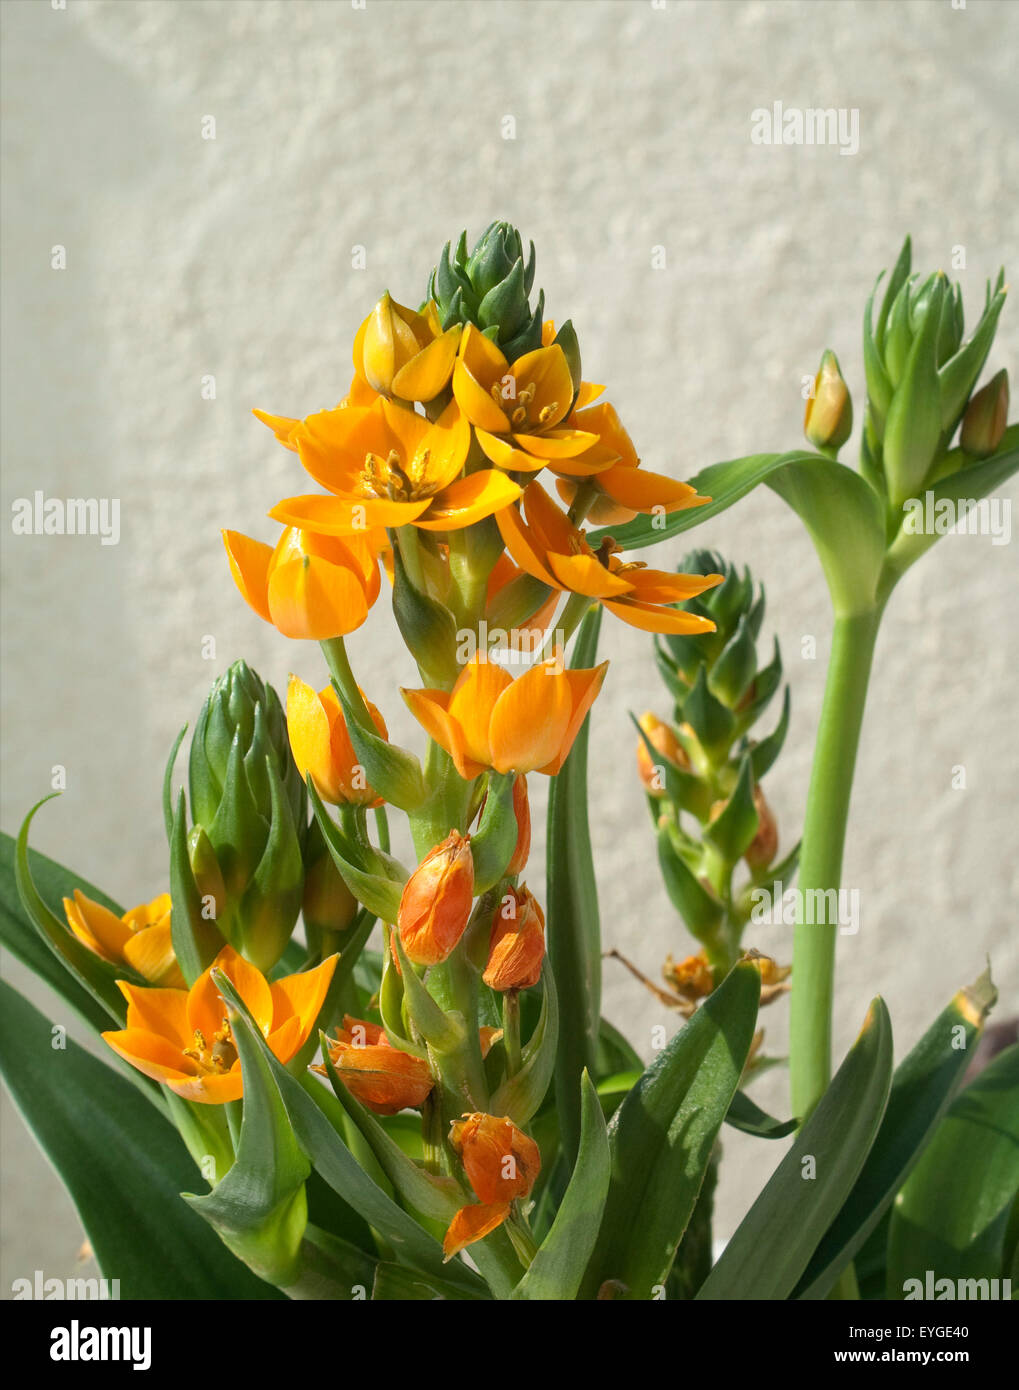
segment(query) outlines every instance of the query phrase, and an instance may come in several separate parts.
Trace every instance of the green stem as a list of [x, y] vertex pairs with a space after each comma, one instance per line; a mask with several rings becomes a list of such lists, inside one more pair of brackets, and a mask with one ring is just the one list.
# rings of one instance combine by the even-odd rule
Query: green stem
[[843, 852], [855, 763], [871, 665], [881, 613], [879, 608], [835, 618], [827, 677], [806, 808], [798, 880], [798, 923], [795, 929], [790, 1022], [790, 1074], [793, 1113], [803, 1121], [809, 1116], [830, 1081], [833, 986], [837, 922], [804, 923], [804, 905], [826, 902], [819, 895], [840, 887]]
[[339, 637], [320, 642], [329, 671], [342, 697], [345, 705], [354, 719], [364, 728], [373, 733], [377, 732], [350, 666], [343, 638]]
[[507, 1064], [507, 1079], [514, 1076], [521, 1070], [520, 1015], [519, 990], [512, 989], [503, 993], [503, 1025], [504, 1035], [503, 1040]]

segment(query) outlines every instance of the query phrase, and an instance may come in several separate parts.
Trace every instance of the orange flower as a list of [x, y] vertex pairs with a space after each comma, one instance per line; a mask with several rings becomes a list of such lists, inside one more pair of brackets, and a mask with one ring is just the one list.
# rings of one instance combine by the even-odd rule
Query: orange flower
[[596, 553], [587, 542], [584, 532], [575, 527], [537, 482], [531, 482], [523, 494], [523, 513], [514, 505], [499, 512], [495, 517], [510, 555], [521, 569], [553, 588], [583, 594], [600, 603], [629, 625], [645, 630], [677, 635], [715, 631], [714, 622], [669, 605], [694, 597], [722, 582], [722, 575], [685, 575], [646, 568], [643, 562], [622, 562], [611, 541], [605, 541]]
[[283, 1065], [290, 1061], [309, 1038], [324, 1002], [338, 957], [334, 955], [314, 969], [268, 983], [264, 975], [227, 945], [189, 989], [139, 988], [122, 981], [117, 982], [128, 1003], [126, 1029], [102, 1033], [102, 1037], [118, 1054], [144, 1074], [164, 1084], [182, 1098], [203, 1103], [218, 1104], [241, 1098], [243, 1087], [240, 1063], [223, 1002], [212, 976], [213, 969], [220, 969], [231, 981], [275, 1055]]
[[[300, 418], [278, 416], [255, 408], [252, 412], [257, 419], [272, 431], [278, 441], [293, 452], [298, 452], [294, 434], [302, 422]], [[354, 374], [347, 396], [342, 399], [336, 408], [341, 409], [351, 406], [369, 406], [378, 398], [378, 394], [360, 375]]]
[[544, 915], [538, 902], [525, 886], [518, 891], [510, 887], [496, 915], [491, 931], [488, 961], [483, 976], [483, 981], [496, 991], [517, 990], [535, 985], [540, 977], [545, 952]]
[[[646, 712], [639, 720], [640, 726], [652, 746], [665, 761], [683, 769], [690, 768], [689, 760], [671, 727], [663, 722], [652, 712]], [[643, 739], [639, 739], [637, 746], [637, 759], [638, 773], [645, 790], [652, 796], [665, 795], [658, 769], [660, 765], [653, 760]]]
[[715, 986], [714, 975], [706, 955], [703, 950], [676, 963], [670, 954], [666, 959], [663, 969], [663, 975], [667, 981], [684, 1000], [691, 1004], [695, 1003], [711, 994]]
[[185, 988], [185, 982], [173, 952], [170, 923], [171, 900], [169, 894], [163, 893], [148, 903], [137, 906], [120, 917], [76, 888], [72, 898], [63, 898], [63, 904], [68, 923], [75, 935], [91, 950], [108, 962], [128, 964], [152, 984], [176, 988]]
[[330, 1059], [344, 1085], [364, 1106], [381, 1115], [393, 1115], [402, 1110], [420, 1106], [432, 1091], [434, 1080], [427, 1061], [394, 1048], [378, 1025], [345, 1015], [336, 1039], [328, 1039]]
[[333, 496], [307, 495], [283, 500], [269, 514], [278, 520], [333, 536], [348, 536], [369, 529], [413, 524], [429, 531], [461, 529], [493, 513], [519, 496], [519, 487], [497, 469], [483, 469], [460, 477], [470, 448], [470, 425], [457, 404], [452, 401], [434, 423], [412, 410], [381, 398], [367, 408], [347, 407], [308, 416], [292, 435], [304, 468]]
[[[573, 401], [574, 391], [569, 365], [562, 348], [554, 344], [528, 352], [510, 364], [499, 348], [472, 323], [464, 331], [453, 373], [453, 394], [474, 429], [481, 448], [491, 461], [507, 471], [536, 471], [548, 466], [569, 467], [565, 461], [596, 447], [598, 435], [578, 427], [562, 427]], [[607, 467], [615, 456], [606, 454], [600, 466]]]
[[[660, 508], [666, 513], [703, 505], [712, 499], [698, 495], [692, 486], [669, 477], [642, 469], [635, 448], [614, 407], [604, 402], [589, 409], [578, 410], [568, 423], [578, 429], [598, 434], [601, 446], [616, 453], [617, 461], [607, 468], [598, 468], [588, 480], [599, 494], [586, 516], [593, 525], [616, 525], [633, 519], [637, 513], [652, 513]], [[577, 493], [577, 484], [571, 480], [560, 480], [557, 485], [560, 496], [571, 505]], [[577, 461], [581, 466], [585, 460], [582, 454]]]
[[405, 700], [423, 727], [450, 755], [461, 776], [471, 780], [487, 768], [525, 773], [535, 770], [554, 776], [560, 769], [601, 686], [608, 663], [584, 670], [563, 669], [554, 659], [537, 663], [515, 680], [483, 652], [478, 652], [461, 672], [452, 690], [402, 690]]
[[529, 1195], [540, 1170], [540, 1153], [536, 1144], [507, 1117], [499, 1118], [476, 1111], [451, 1125], [450, 1142], [461, 1158], [466, 1175], [481, 1204], [464, 1207], [454, 1217], [444, 1239], [444, 1251], [447, 1260], [466, 1246], [488, 1234], [507, 1218], [512, 1201]]
[[464, 838], [454, 828], [443, 842], [429, 851], [404, 886], [398, 913], [400, 940], [408, 959], [416, 964], [433, 965], [446, 959], [461, 939], [471, 913], [474, 893], [474, 867], [468, 838]]
[[380, 591], [379, 555], [386, 545], [385, 531], [362, 531], [343, 539], [287, 526], [275, 548], [227, 529], [222, 532], [234, 580], [243, 597], [260, 617], [274, 625], [286, 637], [324, 641], [353, 631], [364, 622]]
[[408, 401], [429, 402], [447, 386], [451, 375], [462, 330], [458, 324], [442, 332], [436, 305], [430, 301], [422, 314], [396, 303], [386, 292], [360, 327], [354, 341], [353, 358], [357, 377], [376, 392]]
[[[287, 727], [294, 760], [302, 777], [310, 777], [323, 800], [335, 805], [346, 803], [371, 807], [381, 805], [383, 800], [368, 784], [353, 748], [340, 702], [331, 685], [318, 692], [291, 674], [287, 694]], [[373, 704], [365, 702], [379, 735], [388, 741], [388, 731], [382, 716]]]

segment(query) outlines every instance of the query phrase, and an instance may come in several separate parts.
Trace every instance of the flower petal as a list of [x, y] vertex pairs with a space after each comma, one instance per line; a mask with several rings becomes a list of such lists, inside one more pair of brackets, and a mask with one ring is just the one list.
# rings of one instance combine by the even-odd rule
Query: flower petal
[[153, 984], [176, 990], [186, 991], [186, 982], [174, 955], [170, 922], [166, 921], [143, 928], [133, 933], [124, 945], [123, 955], [128, 964]]
[[534, 537], [530, 529], [525, 523], [517, 507], [512, 505], [495, 513], [495, 519], [507, 550], [518, 567], [527, 574], [556, 589], [561, 587], [548, 567], [534, 542]]
[[412, 713], [432, 739], [450, 755], [461, 777], [471, 781], [485, 768], [467, 755], [463, 733], [456, 721], [450, 718], [447, 709], [449, 693], [437, 690], [418, 690], [402, 689], [401, 693]]
[[187, 1014], [189, 1032], [198, 1029], [210, 1045], [216, 1032], [221, 1029], [226, 1010], [224, 1002], [211, 975], [213, 969], [221, 970], [233, 984], [263, 1034], [267, 1035], [272, 1022], [273, 1005], [270, 987], [261, 972], [237, 953], [231, 946], [226, 945], [212, 963], [195, 982], [188, 993]]
[[357, 535], [371, 529], [407, 524], [421, 515], [430, 506], [430, 498], [410, 502], [397, 502], [379, 498], [345, 497], [329, 497], [318, 494], [307, 494], [282, 500], [269, 512], [269, 516], [286, 524], [333, 536]]
[[444, 1256], [447, 1261], [466, 1247], [488, 1235], [506, 1220], [510, 1210], [510, 1203], [476, 1204], [463, 1207], [454, 1216], [446, 1232], [443, 1243]]
[[[586, 716], [599, 692], [608, 668], [608, 661], [595, 668], [577, 670], [567, 669], [563, 674], [568, 682], [572, 704], [572, 710], [568, 727], [558, 752], [552, 761], [537, 770], [547, 775], [556, 775], [561, 769], [569, 753]], [[613, 606], [612, 601], [607, 601], [606, 606]]]
[[125, 1030], [105, 1032], [101, 1034], [104, 1041], [125, 1060], [144, 1074], [161, 1083], [187, 1078], [190, 1074], [182, 1068], [190, 1064], [178, 1048], [164, 1038], [141, 1029], [129, 1028]]
[[649, 603], [641, 603], [629, 597], [619, 599], [607, 599], [603, 601], [605, 607], [627, 624], [640, 630], [665, 634], [700, 634], [715, 631], [715, 623], [685, 611]]
[[270, 987], [273, 1006], [273, 1027], [278, 1030], [289, 1017], [297, 1018], [298, 1028], [296, 1043], [286, 1055], [281, 1051], [275, 1053], [283, 1063], [287, 1063], [309, 1036], [325, 1000], [339, 957], [333, 954], [312, 970], [293, 974], [275, 982]]
[[475, 472], [452, 483], [432, 499], [425, 519], [418, 520], [416, 524], [424, 530], [443, 530], [462, 529], [510, 504], [520, 496], [521, 489], [504, 473], [495, 468]]
[[218, 1074], [212, 1073], [179, 1080], [168, 1079], [169, 1088], [183, 1099], [209, 1104], [221, 1104], [241, 1099], [243, 1092], [243, 1080], [239, 1064], [235, 1063], [229, 1072]]
[[450, 718], [455, 721], [461, 733], [464, 749], [468, 758], [485, 767], [492, 766], [492, 747], [490, 743], [490, 726], [497, 701], [512, 684], [512, 679], [504, 668], [479, 653], [465, 667], [458, 678], [449, 699], [448, 712]]
[[[507, 471], [523, 471], [536, 472], [545, 467], [545, 460], [514, 447], [510, 442], [475, 426], [475, 435], [483, 451], [489, 459], [499, 467]], [[529, 440], [528, 436], [520, 436]]]
[[116, 962], [123, 960], [123, 947], [132, 934], [130, 926], [109, 909], [88, 897], [78, 889], [74, 889], [73, 898], [63, 898], [63, 904], [68, 922], [75, 935], [94, 951], [109, 961]]
[[310, 555], [275, 568], [270, 576], [268, 596], [270, 614], [274, 624], [283, 635], [296, 639], [326, 640], [354, 631], [364, 622], [368, 612], [364, 581], [360, 573]]
[[258, 420], [272, 430], [277, 440], [287, 448], [296, 452], [296, 447], [292, 437], [301, 420], [293, 418], [277, 416], [254, 408], [253, 413]]
[[597, 475], [597, 486], [617, 503], [638, 512], [651, 512], [657, 507], [663, 507], [667, 513], [705, 504], [709, 498], [699, 496], [692, 486], [669, 477], [632, 467], [619, 465]]
[[599, 442], [597, 435], [574, 429], [552, 429], [539, 433], [514, 433], [513, 437], [520, 446], [534, 455], [545, 460], [571, 458], [584, 453]]
[[549, 563], [562, 587], [570, 591], [598, 599], [629, 593], [633, 586], [628, 580], [609, 571], [594, 554], [581, 554], [567, 555], [550, 552], [548, 557]]
[[179, 1050], [192, 1044], [192, 1029], [189, 1023], [187, 1009], [188, 989], [137, 987], [125, 981], [117, 981], [118, 987], [128, 1003], [127, 1028], [140, 1030], [165, 1039]]
[[395, 373], [392, 382], [392, 392], [404, 400], [425, 402], [433, 399], [448, 383], [454, 366], [462, 330], [460, 325], [454, 325], [434, 340]]
[[572, 706], [569, 687], [562, 672], [555, 672], [551, 663], [542, 662], [533, 666], [509, 686], [498, 699], [491, 717], [490, 736], [493, 755], [490, 763], [499, 771], [525, 773], [541, 767], [556, 756], [569, 727]]

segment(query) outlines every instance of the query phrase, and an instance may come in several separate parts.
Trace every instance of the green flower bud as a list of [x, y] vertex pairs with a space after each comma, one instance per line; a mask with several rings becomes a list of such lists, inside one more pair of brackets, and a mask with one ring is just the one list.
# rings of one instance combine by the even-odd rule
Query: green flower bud
[[455, 247], [448, 241], [429, 281], [429, 297], [436, 302], [443, 329], [459, 324], [473, 323], [495, 341], [509, 361], [541, 346], [544, 293], [540, 292], [533, 314], [529, 302], [535, 271], [535, 253], [532, 241], [525, 264], [523, 243], [518, 231], [507, 222], [492, 222], [469, 253], [464, 231]]
[[911, 247], [908, 237], [887, 286], [876, 321], [873, 316], [874, 294], [868, 302], [864, 320], [864, 357], [867, 385], [865, 448], [868, 477], [884, 480], [893, 508], [898, 509], [906, 498], [916, 495], [936, 475], [941, 476], [950, 441], [965, 411], [969, 396], [990, 350], [1005, 297], [1003, 272], [993, 288], [988, 284], [984, 310], [969, 340], [963, 341], [963, 311], [961, 289], [939, 271], [923, 280], [911, 272]]
[[302, 912], [309, 948], [314, 951], [317, 947], [323, 957], [337, 947], [336, 938], [349, 929], [358, 916], [359, 904], [342, 878], [328, 849], [317, 822], [313, 819], [308, 833], [305, 851], [305, 876]]
[[813, 392], [806, 404], [804, 420], [804, 435], [815, 448], [836, 453], [850, 436], [853, 420], [852, 404], [849, 389], [842, 375], [836, 354], [826, 349], [814, 382]]
[[960, 444], [965, 453], [978, 458], [988, 457], [996, 451], [1006, 431], [1010, 396], [1007, 371], [1003, 368], [978, 392], [971, 398], [964, 416], [960, 436]]
[[282, 708], [274, 690], [239, 660], [216, 681], [198, 719], [190, 753], [189, 782], [192, 823], [187, 840], [188, 856], [195, 885], [207, 908], [213, 906], [218, 930], [236, 949], [260, 969], [267, 972], [281, 956], [300, 912], [304, 883], [303, 846], [307, 824], [306, 791], [291, 754]]

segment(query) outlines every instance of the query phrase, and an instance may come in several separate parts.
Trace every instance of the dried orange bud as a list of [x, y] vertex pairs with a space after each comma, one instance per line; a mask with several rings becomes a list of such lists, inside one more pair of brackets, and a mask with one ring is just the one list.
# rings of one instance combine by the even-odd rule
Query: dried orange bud
[[703, 951], [675, 963], [670, 954], [667, 958], [663, 970], [664, 977], [677, 993], [690, 1002], [695, 1002], [710, 995], [714, 988], [714, 976], [706, 955]]
[[540, 1171], [540, 1154], [537, 1144], [506, 1117], [497, 1117], [476, 1111], [453, 1123], [450, 1132], [450, 1142], [460, 1156], [467, 1178], [481, 1202], [487, 1205], [502, 1204], [528, 1195]]
[[473, 904], [474, 867], [468, 838], [451, 829], [447, 838], [428, 853], [406, 883], [401, 899], [397, 923], [403, 948], [408, 958], [415, 964], [432, 965], [445, 960], [456, 946], [466, 928]]
[[[672, 728], [660, 720], [651, 712], [646, 712], [639, 721], [640, 727], [655, 750], [664, 760], [684, 769], [689, 768], [689, 761]], [[643, 739], [637, 745], [637, 762], [640, 779], [646, 790], [653, 796], [661, 796], [665, 790], [660, 765], [653, 760]]]
[[448, 1228], [443, 1241], [444, 1256], [447, 1261], [467, 1246], [489, 1234], [509, 1216], [510, 1206], [508, 1202], [489, 1205], [475, 1204], [463, 1207], [455, 1215]]
[[497, 991], [516, 990], [533, 986], [539, 979], [545, 952], [544, 915], [538, 902], [525, 886], [518, 890], [509, 888], [496, 914], [491, 931], [488, 962], [483, 975], [484, 982]]
[[513, 808], [518, 828], [518, 837], [516, 846], [505, 872], [510, 876], [518, 875], [526, 865], [529, 854], [531, 837], [531, 829], [528, 794], [525, 775], [518, 775], [514, 782], [513, 793]]
[[426, 1061], [392, 1047], [380, 1025], [346, 1016], [336, 1038], [328, 1040], [330, 1059], [347, 1089], [365, 1106], [381, 1115], [393, 1115], [404, 1109], [419, 1107], [433, 1089], [434, 1079]]
[[479, 1041], [482, 1059], [486, 1058], [491, 1049], [503, 1036], [503, 1029], [490, 1026], [482, 1026], [479, 1030]]
[[778, 833], [777, 824], [759, 785], [754, 787], [754, 802], [759, 822], [757, 833], [746, 850], [744, 857], [748, 865], [753, 869], [764, 869], [773, 861], [778, 848]]

